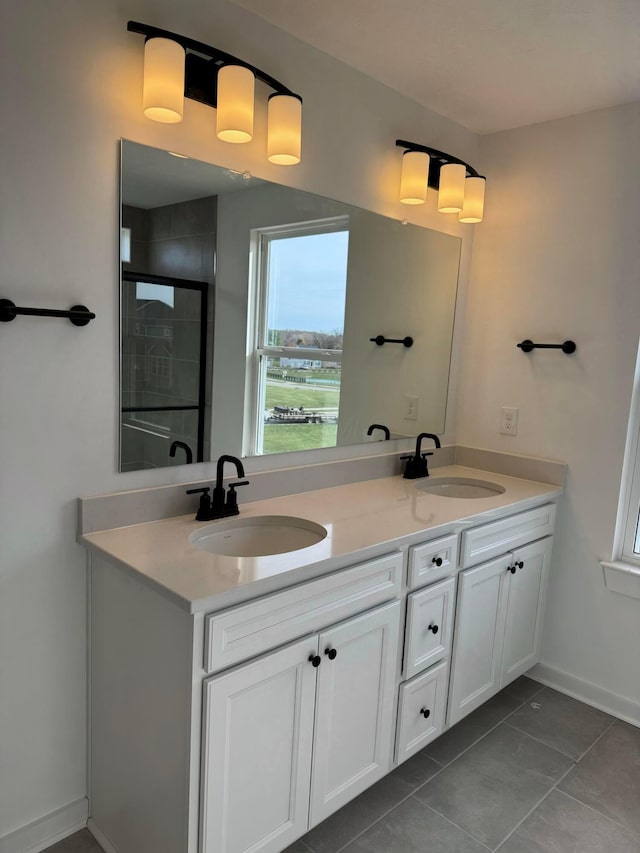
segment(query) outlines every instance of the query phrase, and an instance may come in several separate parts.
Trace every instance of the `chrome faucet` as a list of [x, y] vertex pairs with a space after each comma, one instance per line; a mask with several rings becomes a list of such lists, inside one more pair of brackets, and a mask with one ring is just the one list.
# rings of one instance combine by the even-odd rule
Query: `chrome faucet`
[[405, 479], [415, 479], [429, 476], [427, 457], [433, 455], [433, 452], [421, 452], [422, 439], [427, 438], [433, 439], [436, 449], [441, 448], [441, 444], [437, 435], [424, 432], [417, 436], [415, 455], [402, 456], [401, 459], [407, 462], [403, 476]]
[[212, 497], [209, 497], [210, 487], [187, 490], [187, 494], [201, 494], [199, 506], [195, 520], [202, 521], [214, 520], [239, 514], [237, 499], [236, 488], [241, 486], [248, 485], [250, 481], [241, 479], [229, 484], [228, 494], [223, 485], [224, 464], [228, 462], [235, 465], [237, 476], [241, 478], [245, 477], [244, 467], [240, 459], [229, 455], [221, 455], [217, 461], [216, 476], [216, 482]]

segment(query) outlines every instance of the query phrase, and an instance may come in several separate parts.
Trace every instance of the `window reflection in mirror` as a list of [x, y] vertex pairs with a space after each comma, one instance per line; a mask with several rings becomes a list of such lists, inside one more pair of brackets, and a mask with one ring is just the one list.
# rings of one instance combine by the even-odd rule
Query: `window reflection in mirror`
[[348, 240], [348, 216], [270, 229], [258, 229], [252, 234], [258, 256], [255, 298], [249, 303], [255, 306], [256, 315], [251, 324], [257, 334], [252, 358], [248, 362], [248, 381], [252, 388], [253, 410], [251, 417], [256, 426], [251, 451], [256, 454], [306, 450], [336, 446], [340, 403], [340, 386], [347, 275]]
[[[387, 424], [394, 438], [444, 430], [461, 239], [378, 215], [342, 203], [125, 140], [122, 144], [121, 205], [122, 246], [120, 443], [122, 470], [180, 464], [230, 454], [241, 456], [333, 447], [379, 440], [383, 434], [366, 435], [370, 423]], [[200, 286], [207, 303], [183, 309], [178, 296], [185, 281]], [[390, 343], [379, 347], [369, 339], [381, 334], [391, 338], [414, 337], [412, 349]], [[164, 326], [161, 338], [155, 338], [152, 319]], [[162, 317], [144, 317], [149, 311], [164, 312]]]

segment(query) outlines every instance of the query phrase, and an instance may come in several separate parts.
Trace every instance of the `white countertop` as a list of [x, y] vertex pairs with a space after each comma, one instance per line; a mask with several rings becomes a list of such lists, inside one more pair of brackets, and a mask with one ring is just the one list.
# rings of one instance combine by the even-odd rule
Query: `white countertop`
[[193, 514], [82, 535], [79, 540], [91, 550], [105, 556], [162, 592], [191, 613], [220, 609], [436, 536], [488, 521], [556, 499], [563, 491], [559, 487], [458, 466], [447, 466], [434, 471], [434, 478], [455, 476], [484, 480], [504, 486], [504, 494], [477, 499], [457, 499], [428, 494], [419, 489], [424, 480], [406, 480], [399, 476], [361, 482], [240, 505], [241, 517], [268, 515], [299, 516], [323, 525], [329, 533], [324, 540], [307, 548], [279, 555], [249, 558], [216, 556], [189, 544], [189, 535], [198, 529], [216, 522], [195, 522]]

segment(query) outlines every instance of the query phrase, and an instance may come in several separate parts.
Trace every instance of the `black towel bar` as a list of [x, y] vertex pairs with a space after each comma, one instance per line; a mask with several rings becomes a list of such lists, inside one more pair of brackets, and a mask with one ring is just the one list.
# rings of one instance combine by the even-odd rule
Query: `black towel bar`
[[15, 319], [19, 315], [29, 316], [58, 317], [69, 319], [71, 323], [77, 326], [86, 326], [90, 321], [97, 316], [84, 305], [73, 305], [70, 310], [44, 309], [22, 307], [18, 307], [10, 299], [0, 299], [0, 322], [9, 322]]

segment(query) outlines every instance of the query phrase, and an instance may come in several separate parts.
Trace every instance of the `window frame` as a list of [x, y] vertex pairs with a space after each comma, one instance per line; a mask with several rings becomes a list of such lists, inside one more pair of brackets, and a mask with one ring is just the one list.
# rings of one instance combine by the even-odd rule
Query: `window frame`
[[640, 348], [639, 348], [634, 379], [625, 447], [623, 469], [614, 540], [613, 559], [640, 568], [640, 553], [634, 553], [634, 548], [640, 525]]
[[[250, 292], [246, 360], [247, 364], [246, 379], [245, 410], [251, 414], [245, 421], [244, 440], [244, 455], [263, 456], [264, 415], [267, 361], [269, 357], [302, 359], [306, 358], [315, 361], [342, 363], [343, 350], [302, 347], [278, 347], [266, 345], [267, 333], [269, 290], [269, 246], [274, 240], [314, 235], [349, 231], [349, 215], [340, 215], [319, 219], [274, 226], [252, 229], [250, 255]], [[345, 290], [345, 312], [346, 308], [346, 294]]]

